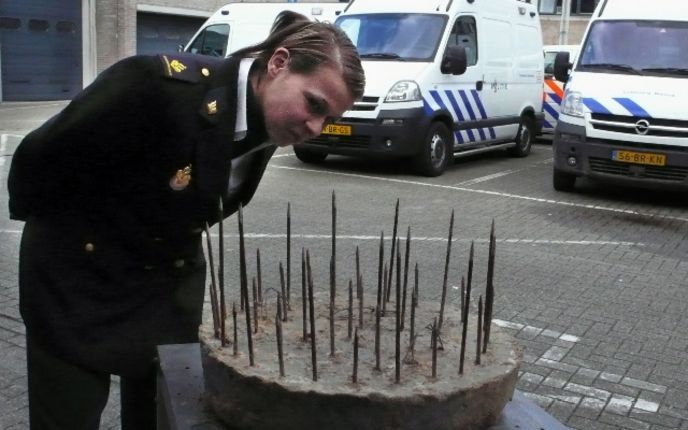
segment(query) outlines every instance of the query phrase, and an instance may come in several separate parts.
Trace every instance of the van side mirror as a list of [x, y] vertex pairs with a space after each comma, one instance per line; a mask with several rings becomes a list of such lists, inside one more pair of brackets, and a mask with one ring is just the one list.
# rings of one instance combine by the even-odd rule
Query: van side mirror
[[446, 50], [441, 62], [441, 73], [445, 74], [460, 75], [466, 72], [467, 66], [467, 57], [465, 47], [461, 46], [449, 46]]
[[554, 75], [557, 80], [564, 83], [568, 81], [569, 75], [569, 71], [573, 65], [569, 62], [570, 56], [569, 52], [562, 51], [557, 53], [554, 63]]

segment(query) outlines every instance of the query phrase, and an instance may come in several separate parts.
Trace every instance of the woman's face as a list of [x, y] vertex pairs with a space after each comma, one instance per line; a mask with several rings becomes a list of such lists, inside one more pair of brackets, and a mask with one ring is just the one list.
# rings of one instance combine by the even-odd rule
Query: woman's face
[[289, 67], [289, 51], [284, 48], [278, 48], [270, 59], [265, 76], [258, 82], [256, 92], [263, 110], [267, 130], [270, 142], [282, 146], [293, 145], [318, 136], [321, 132], [325, 123], [339, 118], [353, 103], [340, 72], [337, 68], [328, 65], [319, 67], [315, 72], [306, 75], [290, 72]]

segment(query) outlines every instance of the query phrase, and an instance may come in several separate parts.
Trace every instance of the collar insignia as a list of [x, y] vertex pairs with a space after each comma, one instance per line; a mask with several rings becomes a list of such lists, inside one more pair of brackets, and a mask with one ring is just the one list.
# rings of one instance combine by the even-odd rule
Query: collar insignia
[[192, 165], [190, 164], [182, 169], [179, 169], [171, 179], [169, 184], [171, 188], [175, 191], [180, 191], [185, 189], [189, 184], [192, 178]]
[[175, 72], [180, 73], [185, 70], [186, 70], [187, 67], [177, 59], [175, 59], [170, 62], [170, 66]]
[[213, 115], [217, 113], [217, 101], [215, 100], [207, 104], [207, 112], [209, 115]]

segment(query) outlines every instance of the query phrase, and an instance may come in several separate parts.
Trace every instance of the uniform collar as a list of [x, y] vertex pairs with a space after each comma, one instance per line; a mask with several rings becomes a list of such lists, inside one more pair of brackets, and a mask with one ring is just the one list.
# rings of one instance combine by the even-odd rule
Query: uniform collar
[[255, 58], [243, 58], [240, 63], [237, 84], [237, 111], [234, 132], [234, 139], [235, 141], [243, 139], [248, 132], [248, 128], [247, 110], [248, 106], [247, 101], [248, 94], [250, 90], [248, 87], [250, 86], [249, 75], [250, 70]]

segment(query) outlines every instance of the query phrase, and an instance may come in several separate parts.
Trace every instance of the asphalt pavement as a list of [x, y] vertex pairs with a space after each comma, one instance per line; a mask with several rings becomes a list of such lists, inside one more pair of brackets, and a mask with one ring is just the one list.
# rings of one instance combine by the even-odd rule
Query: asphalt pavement
[[[441, 290], [450, 213], [456, 212], [449, 278], [451, 300], [457, 300], [459, 278], [466, 273], [469, 245], [476, 246], [475, 291], [484, 290], [488, 237], [491, 221], [495, 220], [497, 240], [495, 322], [515, 335], [525, 354], [517, 387], [565, 425], [578, 429], [688, 430], [688, 260], [688, 200], [684, 194], [635, 189], [582, 181], [574, 193], [557, 193], [551, 187], [551, 148], [548, 143], [538, 143], [529, 157], [514, 160], [503, 154], [488, 154], [459, 160], [440, 178], [415, 177], [403, 163], [352, 160], [333, 156], [320, 166], [300, 163], [289, 149], [280, 149], [271, 162], [256, 195], [243, 214], [250, 253], [260, 247], [266, 284], [278, 286], [277, 265], [285, 258], [286, 208], [291, 204], [293, 253], [296, 262], [302, 247], [311, 251], [317, 285], [324, 289], [330, 252], [332, 191], [337, 197], [338, 283], [346, 284], [353, 270], [353, 256], [358, 245], [367, 288], [374, 289], [379, 235], [384, 230], [388, 255], [395, 202], [400, 201], [399, 230], [404, 237], [408, 226], [412, 228], [412, 262], [419, 262], [423, 300], [437, 300]], [[17, 259], [22, 224], [8, 220], [5, 185], [0, 188], [0, 429], [27, 429], [27, 410], [24, 330], [18, 310]], [[21, 137], [63, 107], [64, 102], [0, 103], [0, 181], [5, 184], [12, 154]], [[224, 224], [228, 263], [226, 274], [229, 285], [238, 285], [236, 218], [231, 216]], [[115, 377], [111, 397], [103, 418], [102, 429], [118, 429], [118, 385]], [[253, 260], [249, 261], [249, 274], [256, 270]]]

